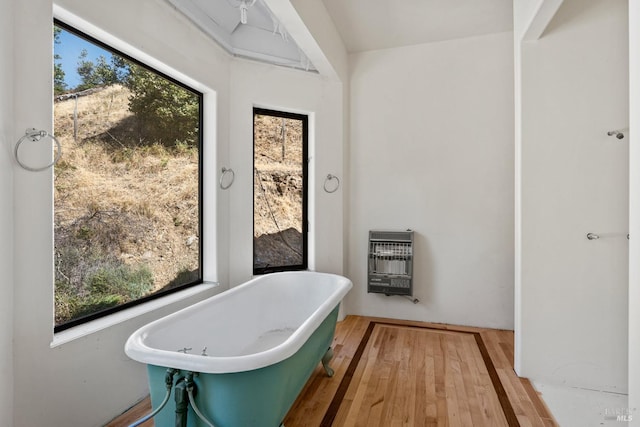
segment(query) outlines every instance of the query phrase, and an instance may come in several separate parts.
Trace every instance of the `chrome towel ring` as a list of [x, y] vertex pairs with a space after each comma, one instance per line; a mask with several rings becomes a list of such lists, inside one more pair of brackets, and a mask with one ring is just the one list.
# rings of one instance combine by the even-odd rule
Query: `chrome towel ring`
[[[231, 187], [235, 179], [235, 172], [230, 168], [222, 167], [222, 173], [219, 180], [219, 185], [222, 190], [226, 190]], [[230, 179], [226, 185], [224, 184], [225, 178], [227, 174], [231, 175]]]
[[[14, 149], [14, 156], [18, 164], [25, 170], [36, 172], [45, 170], [53, 166], [58, 162], [62, 155], [62, 148], [60, 143], [55, 136], [43, 130], [37, 130], [34, 128], [25, 130], [25, 135], [20, 138], [17, 142]], [[32, 141], [37, 141], [47, 136], [55, 142], [56, 146], [56, 155], [51, 163], [42, 167], [32, 167], [24, 164], [20, 159], [18, 154], [20, 146], [28, 137]]]
[[[325, 192], [329, 193], [333, 193], [337, 191], [339, 189], [340, 185], [340, 181], [338, 177], [334, 175], [330, 174], [329, 173], [325, 179], [323, 188]], [[333, 188], [329, 187], [328, 189], [328, 184], [335, 179], [336, 183], [333, 186]]]

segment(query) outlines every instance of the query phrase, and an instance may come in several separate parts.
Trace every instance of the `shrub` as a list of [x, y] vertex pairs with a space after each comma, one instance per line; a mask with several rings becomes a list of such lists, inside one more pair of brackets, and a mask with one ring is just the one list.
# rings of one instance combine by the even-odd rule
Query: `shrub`
[[55, 286], [55, 321], [57, 325], [73, 318], [76, 312], [79, 301], [77, 296], [70, 289], [67, 282], [62, 281], [56, 281]]
[[85, 286], [89, 291], [91, 295], [99, 295], [103, 296], [116, 295], [123, 297], [123, 302], [137, 299], [148, 293], [153, 288], [153, 275], [147, 266], [139, 266], [135, 269], [125, 264], [121, 264], [115, 266], [103, 267], [87, 278]]
[[189, 146], [197, 146], [198, 142], [199, 104], [198, 96], [182, 87], [163, 77], [134, 64], [129, 64], [128, 74], [125, 80], [125, 85], [132, 93], [129, 99], [129, 110], [136, 116], [140, 134], [147, 138], [149, 144], [159, 143], [167, 147], [178, 147], [182, 144]]
[[153, 276], [148, 267], [144, 266], [133, 268], [125, 264], [121, 264], [101, 267], [96, 271], [88, 275], [83, 283], [80, 292], [68, 282], [62, 281], [56, 281], [55, 303], [56, 320], [57, 324], [71, 320], [128, 302], [137, 299], [151, 291], [153, 287]]
[[105, 309], [116, 306], [123, 303], [121, 295], [93, 295], [82, 301], [77, 305], [72, 315], [71, 319], [75, 319], [87, 315], [92, 314]]
[[57, 226], [55, 245], [56, 266], [55, 313], [56, 324], [61, 324], [88, 314], [137, 299], [151, 292], [154, 286], [153, 274], [147, 265], [129, 266], [118, 257], [120, 244], [137, 236], [126, 233], [123, 224], [142, 220], [124, 213], [105, 215], [99, 212], [93, 212], [78, 219], [65, 227]]

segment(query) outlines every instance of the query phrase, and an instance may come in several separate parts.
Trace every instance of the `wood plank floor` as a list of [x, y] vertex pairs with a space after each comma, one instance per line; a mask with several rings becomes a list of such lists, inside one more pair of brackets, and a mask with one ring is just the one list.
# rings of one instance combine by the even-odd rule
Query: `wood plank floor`
[[[552, 416], [539, 396], [528, 380], [517, 377], [513, 369], [513, 331], [508, 331], [355, 316], [350, 316], [338, 323], [334, 342], [334, 358], [331, 363], [336, 375], [329, 379], [320, 365], [314, 372], [283, 422], [286, 427], [457, 426], [557, 426]], [[125, 427], [151, 410], [148, 398], [110, 423], [106, 427]], [[143, 427], [154, 426], [149, 420]]]

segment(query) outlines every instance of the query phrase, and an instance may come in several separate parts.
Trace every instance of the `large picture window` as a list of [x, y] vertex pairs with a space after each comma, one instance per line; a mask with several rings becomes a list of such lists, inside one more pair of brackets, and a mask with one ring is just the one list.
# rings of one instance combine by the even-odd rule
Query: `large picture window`
[[201, 203], [202, 121], [202, 94], [162, 74], [59, 21], [54, 21], [54, 131], [64, 148], [64, 155], [55, 167], [54, 194], [55, 280], [55, 330], [58, 331], [202, 281]]
[[277, 271], [307, 269], [307, 176], [308, 116], [264, 109], [254, 108], [254, 229], [253, 274], [260, 274]]

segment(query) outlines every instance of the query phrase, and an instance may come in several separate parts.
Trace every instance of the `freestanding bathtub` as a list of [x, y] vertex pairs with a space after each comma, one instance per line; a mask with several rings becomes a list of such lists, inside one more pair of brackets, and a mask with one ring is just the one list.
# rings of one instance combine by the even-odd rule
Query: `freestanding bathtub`
[[[340, 302], [352, 286], [351, 281], [341, 276], [312, 272], [284, 272], [260, 276], [234, 288], [144, 326], [131, 335], [125, 346], [125, 352], [131, 358], [147, 365], [152, 406], [157, 409], [166, 396], [165, 378], [168, 368], [177, 369], [174, 384], [181, 378], [194, 373], [195, 392], [194, 401], [201, 414], [217, 427], [278, 427], [316, 366], [329, 352], [334, 333]], [[175, 404], [173, 398], [155, 418], [155, 427], [176, 426]], [[205, 426], [189, 406], [187, 417], [187, 426]]]

